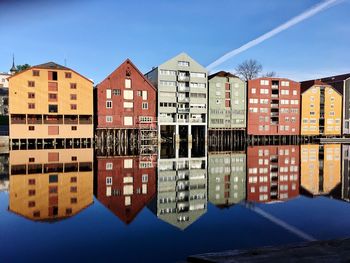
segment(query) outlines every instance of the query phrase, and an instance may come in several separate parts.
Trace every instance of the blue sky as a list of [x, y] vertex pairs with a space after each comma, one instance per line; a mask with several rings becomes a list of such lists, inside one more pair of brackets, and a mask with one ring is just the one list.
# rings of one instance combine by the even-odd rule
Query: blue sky
[[[187, 53], [205, 67], [230, 50], [235, 49], [285, 22], [322, 1], [318, 0], [194, 0], [156, 0], [140, 1], [130, 0], [126, 1], [112, 0], [63, 0], [59, 1], [47, 0], [0, 0], [0, 71], [7, 71], [11, 65], [12, 53], [15, 53], [16, 63], [21, 64], [27, 63], [33, 65], [51, 61], [63, 64], [67, 59], [67, 66], [78, 71], [98, 83], [127, 58], [131, 59], [144, 73], [183, 51]], [[243, 60], [251, 58], [257, 59], [263, 66], [265, 71], [275, 71], [280, 76], [300, 80], [350, 72], [350, 0], [346, 0], [341, 3], [314, 16], [270, 39], [225, 62], [219, 69], [232, 70]]]

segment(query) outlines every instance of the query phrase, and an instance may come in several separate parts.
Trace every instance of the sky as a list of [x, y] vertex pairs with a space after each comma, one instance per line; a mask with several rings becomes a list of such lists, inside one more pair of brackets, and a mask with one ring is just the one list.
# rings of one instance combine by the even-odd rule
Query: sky
[[[130, 58], [143, 73], [163, 63], [181, 52], [185, 52], [205, 67], [212, 63], [226, 53], [247, 43], [275, 28], [303, 12], [323, 2], [324, 0], [161, 0], [138, 1], [134, 0], [30, 0], [0, 0], [0, 71], [8, 71], [12, 63], [12, 54], [14, 54], [16, 64], [25, 64], [36, 65], [51, 61], [70, 67], [97, 83], [101, 81], [126, 59]], [[216, 68], [214, 72], [220, 70], [234, 71], [237, 65], [247, 59], [257, 59], [263, 66], [264, 72], [275, 71], [279, 77], [286, 77], [297, 81], [350, 72], [350, 0], [339, 0], [339, 3], [243, 52], [229, 59]]]

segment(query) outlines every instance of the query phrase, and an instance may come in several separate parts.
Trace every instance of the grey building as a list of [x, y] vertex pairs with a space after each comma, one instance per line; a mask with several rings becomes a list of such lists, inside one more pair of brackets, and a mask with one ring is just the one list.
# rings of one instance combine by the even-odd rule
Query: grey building
[[181, 158], [159, 159], [158, 160], [157, 194], [149, 206], [152, 212], [157, 215], [158, 218], [182, 230], [186, 228], [201, 217], [207, 210], [207, 157], [188, 158]]
[[2, 72], [0, 72], [0, 115], [8, 115], [8, 82], [7, 78], [11, 76], [11, 74]]
[[238, 129], [246, 129], [246, 82], [243, 81], [236, 76], [228, 72], [220, 71], [208, 77], [209, 92], [208, 117], [208, 129], [225, 129], [229, 130]]
[[209, 153], [208, 158], [208, 192], [209, 202], [219, 207], [226, 207], [237, 204], [246, 199], [246, 154], [243, 152], [237, 152], [221, 153]]
[[206, 139], [207, 129], [207, 70], [185, 53], [182, 53], [153, 69], [145, 75], [158, 90], [158, 115], [159, 141], [162, 139], [174, 139], [178, 141], [182, 139], [188, 139], [191, 143], [193, 135], [194, 137]]
[[350, 134], [350, 73], [346, 74], [345, 74], [328, 77], [320, 79], [321, 81], [330, 85], [342, 94], [343, 94], [343, 122], [342, 127], [343, 125], [342, 133], [348, 135]]

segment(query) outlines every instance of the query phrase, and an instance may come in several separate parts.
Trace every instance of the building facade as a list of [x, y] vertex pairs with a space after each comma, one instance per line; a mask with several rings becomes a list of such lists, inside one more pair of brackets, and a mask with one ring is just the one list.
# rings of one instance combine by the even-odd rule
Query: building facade
[[343, 101], [342, 120], [343, 118], [342, 127], [342, 132], [345, 136], [350, 134], [350, 73], [346, 74], [328, 77], [319, 80], [330, 85], [338, 91], [343, 95]]
[[332, 144], [318, 145], [311, 144], [307, 145], [300, 145], [301, 151], [301, 185], [306, 194], [314, 196], [319, 195], [327, 195], [332, 193], [341, 182], [341, 148], [340, 144]]
[[300, 85], [299, 83], [288, 79], [278, 78], [260, 78], [248, 81], [248, 109], [248, 116], [247, 133], [250, 135], [300, 135]]
[[139, 125], [155, 123], [156, 119], [157, 93], [155, 87], [144, 76], [131, 61], [128, 59], [103, 80], [97, 87], [97, 129], [122, 129], [122, 128], [137, 129], [141, 126]]
[[208, 129], [246, 129], [246, 83], [234, 75], [228, 72], [220, 71], [220, 72], [213, 74], [208, 77], [208, 94], [209, 98], [208, 109]]
[[49, 221], [63, 219], [75, 215], [93, 203], [93, 148], [86, 148], [84, 149], [64, 149], [26, 150], [11, 150], [9, 155], [10, 175], [9, 210], [14, 213], [35, 221]]
[[209, 194], [208, 198], [211, 203], [219, 207], [228, 207], [237, 204], [246, 199], [246, 154], [242, 152], [233, 152], [231, 153], [209, 153], [208, 158], [208, 184]]
[[162, 138], [177, 140], [184, 139], [192, 140], [192, 136], [202, 139], [206, 139], [207, 121], [207, 70], [185, 53], [182, 53], [148, 72], [145, 75], [157, 89], [158, 93], [158, 119], [159, 141]]
[[52, 62], [44, 64], [38, 65], [13, 75], [9, 79], [9, 98], [10, 128], [10, 139], [43, 139], [50, 140], [68, 138], [82, 138], [90, 140], [93, 138], [93, 82], [71, 69], [64, 67]]
[[140, 161], [138, 156], [132, 156], [124, 157], [120, 156], [116, 157], [102, 157], [97, 157], [97, 187], [96, 196], [99, 201], [121, 219], [124, 223], [129, 224], [135, 219], [137, 215], [154, 197], [156, 193], [156, 165], [150, 161]]
[[11, 74], [0, 72], [0, 115], [8, 115], [8, 79], [11, 75]]
[[310, 136], [316, 136], [320, 135], [329, 136], [334, 136], [341, 135], [342, 111], [342, 95], [335, 89], [331, 86], [319, 81], [306, 81], [301, 83], [302, 91], [302, 103], [301, 126], [301, 135]]
[[299, 162], [300, 158], [299, 153], [299, 146], [293, 145], [286, 145], [284, 146], [252, 146], [247, 148], [247, 201], [266, 203], [278, 201], [283, 201], [299, 196]]

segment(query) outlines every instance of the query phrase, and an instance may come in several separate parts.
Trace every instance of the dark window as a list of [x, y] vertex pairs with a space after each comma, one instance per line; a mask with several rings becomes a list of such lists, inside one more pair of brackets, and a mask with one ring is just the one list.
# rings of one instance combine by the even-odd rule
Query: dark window
[[117, 96], [121, 95], [121, 90], [119, 89], [113, 89], [113, 94], [115, 95], [119, 95]]
[[30, 99], [34, 99], [35, 97], [35, 93], [29, 92], [28, 95], [29, 100]]
[[71, 130], [77, 131], [75, 130], [77, 130], [77, 126], [71, 126]]
[[28, 129], [30, 131], [34, 131], [35, 130], [35, 126], [29, 126]]
[[77, 181], [77, 177], [71, 177], [71, 181], [70, 179], [71, 183], [76, 183]]
[[40, 71], [38, 70], [34, 70], [32, 71], [33, 75], [34, 76], [40, 76]]
[[54, 82], [49, 82], [48, 85], [48, 90], [51, 91], [58, 91], [58, 83]]
[[68, 215], [72, 214], [72, 208], [67, 208], [66, 211], [66, 215]]
[[33, 217], [40, 217], [40, 211], [34, 211], [33, 213]]
[[35, 158], [31, 157], [29, 158], [29, 162], [35, 162]]
[[73, 161], [77, 161], [77, 156], [72, 156], [71, 160]]
[[28, 184], [31, 185], [35, 185], [35, 179], [28, 179]]
[[53, 93], [49, 93], [48, 96], [49, 101], [57, 101], [57, 94]]
[[56, 174], [52, 175], [49, 175], [49, 183], [57, 183], [58, 181], [58, 175]]
[[71, 198], [71, 204], [76, 204], [77, 202], [77, 198]]
[[69, 72], [65, 72], [65, 78], [71, 78], [72, 76], [73, 75]]
[[35, 109], [35, 103], [28, 103], [28, 109]]
[[76, 89], [77, 88], [77, 84], [75, 83], [70, 83], [70, 88], [72, 89]]
[[58, 105], [49, 105], [48, 110], [50, 113], [57, 113], [58, 111]]
[[35, 82], [33, 81], [28, 81], [28, 87], [35, 87]]
[[49, 189], [49, 193], [52, 194], [56, 194], [58, 191], [58, 187], [56, 186], [50, 186]]
[[30, 189], [28, 192], [28, 195], [31, 196], [35, 195], [35, 190], [34, 189]]
[[71, 110], [77, 110], [77, 105], [75, 104], [71, 104]]
[[56, 71], [49, 71], [48, 74], [48, 79], [50, 80], [57, 81], [58, 79], [58, 75]]
[[70, 186], [70, 192], [72, 193], [76, 193], [77, 191], [77, 187], [76, 186], [72, 186], [71, 188]]
[[76, 100], [77, 99], [77, 95], [75, 94], [70, 94], [70, 99], [72, 100]]
[[28, 203], [28, 207], [31, 208], [31, 207], [35, 207], [35, 201], [29, 201]]

